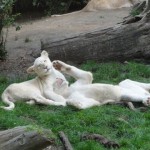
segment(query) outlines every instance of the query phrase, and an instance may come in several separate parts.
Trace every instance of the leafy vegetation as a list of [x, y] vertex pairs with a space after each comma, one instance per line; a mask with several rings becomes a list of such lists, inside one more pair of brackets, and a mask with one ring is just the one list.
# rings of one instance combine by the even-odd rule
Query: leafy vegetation
[[[81, 135], [87, 133], [96, 133], [101, 134], [120, 143], [121, 147], [120, 150], [148, 150], [150, 146], [149, 140], [150, 138], [150, 110], [143, 112], [134, 112], [124, 107], [112, 105], [106, 105], [99, 107], [94, 107], [89, 109], [83, 110], [77, 110], [70, 106], [65, 107], [47, 106], [36, 105], [34, 106], [30, 106], [24, 103], [17, 103], [15, 109], [11, 112], [5, 111], [0, 108], [0, 130], [22, 125], [29, 125], [35, 126], [41, 128], [46, 128], [51, 129], [57, 135], [58, 131], [63, 130], [68, 136], [73, 146], [77, 150], [106, 150], [103, 146], [93, 141], [81, 141], [80, 138]], [[139, 81], [146, 82], [150, 82], [150, 70], [149, 66], [132, 62], [127, 63], [129, 64], [111, 63], [102, 63], [88, 62], [80, 67], [83, 69], [88, 70], [93, 72], [94, 76], [94, 82], [111, 83], [116, 84], [122, 80], [128, 78]], [[10, 83], [15, 82], [8, 79], [4, 77], [0, 77], [0, 94]], [[4, 105], [1, 101], [0, 105]]]
[[4, 60], [6, 57], [7, 53], [5, 47], [7, 35], [8, 30], [6, 28], [5, 35], [4, 34], [3, 28], [6, 27], [8, 27], [10, 25], [14, 22], [15, 15], [12, 15], [12, 7], [14, 3], [14, 0], [1, 0], [0, 3], [0, 60]]
[[134, 10], [134, 9], [129, 13], [133, 16], [135, 16], [140, 14], [141, 12], [138, 10]]
[[14, 5], [14, 10], [18, 12], [18, 11], [21, 12], [35, 11], [38, 10], [42, 12], [43, 10], [46, 14], [50, 15], [55, 14], [59, 14], [69, 12], [70, 10], [72, 11], [74, 10], [73, 6], [74, 8], [75, 6], [75, 10], [80, 9], [84, 7], [88, 1], [89, 0], [56, 0], [58, 1], [54, 0], [16, 0], [15, 7]]

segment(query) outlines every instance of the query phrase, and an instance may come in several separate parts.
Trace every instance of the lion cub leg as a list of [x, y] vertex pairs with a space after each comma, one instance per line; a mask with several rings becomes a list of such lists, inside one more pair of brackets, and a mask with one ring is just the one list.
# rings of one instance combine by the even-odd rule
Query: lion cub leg
[[99, 106], [100, 104], [101, 103], [91, 98], [88, 98], [84, 96], [85, 95], [78, 93], [80, 92], [73, 92], [69, 97], [67, 101], [67, 104], [75, 107], [79, 109], [84, 109], [89, 108], [95, 106]]
[[94, 106], [98, 106], [101, 104], [99, 102], [93, 99], [89, 98], [83, 98], [79, 100], [77, 99], [69, 99], [67, 102], [67, 104], [75, 107], [78, 109], [83, 109], [90, 108]]
[[144, 99], [143, 99], [142, 103], [146, 106], [150, 107], [150, 95], [148, 96]]
[[110, 103], [114, 103], [116, 101], [114, 100], [106, 100], [102, 102], [97, 101], [91, 98], [88, 98], [78, 93], [78, 95], [76, 92], [70, 96], [67, 102], [68, 105], [71, 105], [79, 109], [83, 109], [90, 108], [94, 106], [99, 106]]
[[26, 104], [33, 105], [35, 104], [35, 100], [30, 100], [26, 102]]
[[68, 75], [69, 75], [74, 78], [79, 82], [83, 84], [91, 84], [93, 79], [93, 76], [91, 72], [86, 71], [79, 69], [78, 68], [67, 64], [61, 61], [57, 60], [52, 62], [54, 63], [53, 64], [54, 68], [62, 72], [63, 73], [67, 74]]
[[112, 104], [116, 102], [116, 100], [108, 99], [109, 100], [104, 100], [102, 103], [101, 101], [99, 106], [102, 105], [108, 104]]
[[66, 106], [66, 103], [64, 102], [57, 102], [47, 99], [42, 96], [38, 96], [35, 98], [33, 99], [38, 103], [46, 105], [50, 105], [61, 106]]
[[[133, 80], [127, 79], [122, 81], [122, 82], [119, 83], [120, 86], [122, 86], [122, 87], [127, 87], [128, 88], [128, 87], [131, 87], [134, 86], [134, 87], [136, 86], [137, 87], [137, 86], [143, 89], [142, 89], [147, 91], [150, 92], [150, 83], [142, 83], [142, 82], [133, 81]], [[129, 86], [127, 87], [127, 86]]]

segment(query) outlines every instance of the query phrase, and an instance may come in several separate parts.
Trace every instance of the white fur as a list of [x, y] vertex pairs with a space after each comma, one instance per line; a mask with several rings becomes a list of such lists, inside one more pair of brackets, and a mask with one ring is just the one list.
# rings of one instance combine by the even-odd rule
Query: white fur
[[149, 106], [150, 104], [150, 84], [137, 82], [138, 81], [134, 81], [127, 79], [119, 83], [119, 85], [121, 89], [122, 95], [121, 99], [123, 100], [121, 101], [126, 101], [139, 102], [143, 102], [143, 103], [145, 106]]
[[115, 9], [125, 7], [131, 7], [133, 5], [131, 1], [129, 0], [93, 0], [89, 1], [89, 3], [84, 7], [83, 11], [96, 11], [102, 9]]
[[[58, 89], [63, 93], [59, 93], [67, 99], [67, 103], [74, 106], [79, 109], [85, 109], [94, 106], [99, 106], [104, 104], [117, 102], [122, 101], [126, 101], [143, 102], [143, 104], [147, 106], [150, 105], [150, 95], [148, 91], [150, 90], [150, 84], [146, 84], [133, 81], [129, 80], [122, 81], [117, 87], [116, 85], [104, 84], [96, 83], [92, 84], [92, 80], [93, 78], [91, 73], [86, 71], [84, 71], [73, 66], [63, 63], [65, 62], [58, 61], [54, 61], [53, 64], [55, 68], [60, 70], [61, 72], [71, 76], [77, 80], [72, 84], [70, 86], [66, 86], [65, 83], [61, 84], [54, 89], [57, 94], [58, 90], [57, 92]], [[64, 89], [64, 93], [63, 90], [60, 89]]]
[[40, 103], [40, 104], [51, 105], [60, 105], [65, 106], [66, 104], [66, 99], [65, 99], [60, 95], [56, 94], [53, 90], [53, 85], [56, 81], [56, 78], [59, 78], [64, 79], [67, 85], [67, 82], [64, 76], [54, 68], [53, 67], [51, 62], [46, 51], [44, 51], [40, 54], [42, 55], [36, 59], [33, 66], [29, 67], [27, 71], [29, 73], [36, 73], [37, 75], [37, 77], [31, 80], [20, 83], [16, 83], [12, 84], [6, 88], [2, 95], [2, 101], [8, 105], [10, 106], [6, 107], [2, 106], [0, 107], [6, 110], [13, 110], [15, 106], [14, 102], [17, 101], [25, 101], [29, 104]]
[[[143, 0], [90, 0], [88, 3], [82, 10], [66, 14], [64, 14], [62, 15], [75, 14], [79, 12], [98, 11], [104, 9], [108, 9], [108, 10], [121, 8], [128, 7], [130, 7], [139, 2], [145, 1]], [[52, 17], [63, 16], [61, 15], [52, 15]]]
[[139, 2], [143, 1], [145, 0], [90, 0], [88, 4], [81, 10], [84, 11], [97, 11], [101, 9], [115, 9], [127, 7], [130, 7]]

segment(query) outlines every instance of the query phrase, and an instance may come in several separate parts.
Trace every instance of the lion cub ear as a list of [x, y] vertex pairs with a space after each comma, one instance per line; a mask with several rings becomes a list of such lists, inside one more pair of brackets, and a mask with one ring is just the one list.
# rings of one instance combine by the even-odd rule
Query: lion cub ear
[[31, 73], [29, 74], [35, 73], [34, 68], [34, 66], [32, 66], [27, 69], [27, 73]]
[[48, 55], [47, 51], [43, 50], [41, 53], [41, 56], [45, 56], [48, 57]]

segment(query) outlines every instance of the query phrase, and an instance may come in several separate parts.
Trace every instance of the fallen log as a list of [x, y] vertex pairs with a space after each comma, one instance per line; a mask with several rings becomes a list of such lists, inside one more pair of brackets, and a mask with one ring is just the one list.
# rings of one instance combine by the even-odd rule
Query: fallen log
[[[105, 61], [111, 61], [115, 60], [121, 61], [137, 59], [143, 59], [149, 61], [150, 55], [150, 21], [149, 16], [150, 18], [150, 14], [147, 10], [145, 14], [139, 17], [143, 17], [134, 21], [134, 23], [119, 24], [113, 27], [102, 30], [100, 29], [96, 31], [91, 32], [78, 35], [73, 37], [68, 37], [70, 36], [57, 40], [53, 40], [45, 39], [41, 40], [41, 49], [44, 50], [48, 51], [52, 60], [56, 60], [57, 59], [65, 61], [70, 61], [76, 63], [82, 63], [88, 60]], [[140, 16], [135, 16], [135, 18], [136, 18]]]
[[41, 150], [46, 147], [55, 143], [55, 138], [53, 137], [53, 133], [49, 130], [43, 129], [39, 131], [36, 129], [26, 126], [19, 126], [21, 127], [12, 128], [14, 129], [9, 129], [4, 131], [0, 131], [0, 150]]

